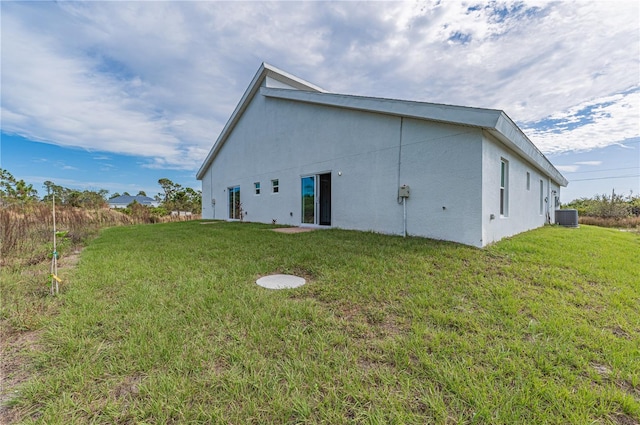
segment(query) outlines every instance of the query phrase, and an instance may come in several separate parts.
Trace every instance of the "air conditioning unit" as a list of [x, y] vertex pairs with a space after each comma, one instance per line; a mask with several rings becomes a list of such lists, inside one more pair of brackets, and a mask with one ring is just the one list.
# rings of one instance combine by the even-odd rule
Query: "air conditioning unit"
[[575, 209], [564, 209], [560, 210], [555, 210], [555, 223], [567, 227], [579, 227], [578, 222], [578, 211]]

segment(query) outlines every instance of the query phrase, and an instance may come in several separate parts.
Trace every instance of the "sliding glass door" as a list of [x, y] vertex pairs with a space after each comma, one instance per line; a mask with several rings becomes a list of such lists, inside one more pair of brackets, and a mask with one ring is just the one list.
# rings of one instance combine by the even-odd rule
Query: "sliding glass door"
[[301, 222], [305, 224], [331, 225], [331, 173], [320, 174], [302, 177], [301, 182], [301, 209], [302, 207]]
[[311, 224], [316, 224], [315, 217], [315, 201], [316, 197], [315, 176], [308, 176], [302, 178], [302, 223]]
[[241, 219], [241, 211], [240, 190], [240, 186], [233, 187], [228, 188], [229, 219]]

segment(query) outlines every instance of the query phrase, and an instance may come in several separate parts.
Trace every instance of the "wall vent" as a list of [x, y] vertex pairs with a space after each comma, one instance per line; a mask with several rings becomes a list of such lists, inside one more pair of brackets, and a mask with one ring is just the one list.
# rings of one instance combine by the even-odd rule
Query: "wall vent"
[[578, 211], [575, 209], [564, 209], [560, 210], [555, 210], [555, 220], [556, 224], [567, 227], [578, 227]]

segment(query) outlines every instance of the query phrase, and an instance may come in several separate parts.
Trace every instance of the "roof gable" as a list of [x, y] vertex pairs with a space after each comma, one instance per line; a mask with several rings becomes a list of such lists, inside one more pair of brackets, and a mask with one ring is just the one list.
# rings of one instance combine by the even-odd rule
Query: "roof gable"
[[202, 180], [206, 171], [252, 99], [259, 92], [262, 96], [292, 101], [379, 113], [480, 128], [488, 132], [506, 146], [512, 149], [561, 186], [565, 186], [569, 183], [528, 138], [522, 131], [503, 111], [499, 110], [391, 99], [377, 98], [330, 93], [314, 85], [267, 64], [263, 63], [250, 84], [199, 170], [196, 178]]
[[206, 170], [211, 163], [242, 115], [253, 98], [262, 86], [269, 88], [275, 88], [285, 90], [293, 91], [297, 90], [315, 92], [326, 93], [324, 89], [266, 63], [262, 63], [248, 87], [244, 93], [206, 158], [196, 175], [197, 179], [202, 179]]

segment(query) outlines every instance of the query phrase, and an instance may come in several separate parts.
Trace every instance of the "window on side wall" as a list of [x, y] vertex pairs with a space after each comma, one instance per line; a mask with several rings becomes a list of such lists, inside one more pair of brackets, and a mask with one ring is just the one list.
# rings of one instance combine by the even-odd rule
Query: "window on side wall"
[[255, 195], [260, 195], [261, 190], [260, 189], [260, 182], [255, 182], [254, 185]]
[[272, 193], [279, 193], [279, 180], [277, 179], [273, 179], [275, 180], [271, 180], [272, 188]]
[[500, 215], [505, 217], [508, 216], [508, 186], [509, 182], [508, 161], [504, 159], [501, 160], [500, 179]]
[[527, 172], [526, 175], [526, 190], [529, 191], [530, 189], [530, 184], [531, 180], [530, 177], [531, 177], [529, 172]]

